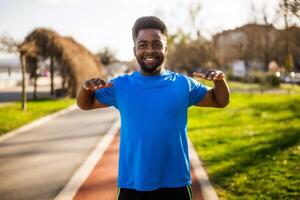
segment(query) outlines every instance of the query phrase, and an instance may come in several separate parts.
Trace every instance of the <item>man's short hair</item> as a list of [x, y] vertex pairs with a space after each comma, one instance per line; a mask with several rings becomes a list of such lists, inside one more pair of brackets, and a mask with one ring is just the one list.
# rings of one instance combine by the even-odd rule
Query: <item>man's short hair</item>
[[139, 31], [145, 29], [156, 29], [160, 30], [163, 35], [167, 36], [167, 28], [164, 22], [158, 18], [154, 16], [143, 16], [145, 17], [141, 17], [136, 20], [134, 25], [132, 29], [132, 36], [134, 41], [137, 37]]

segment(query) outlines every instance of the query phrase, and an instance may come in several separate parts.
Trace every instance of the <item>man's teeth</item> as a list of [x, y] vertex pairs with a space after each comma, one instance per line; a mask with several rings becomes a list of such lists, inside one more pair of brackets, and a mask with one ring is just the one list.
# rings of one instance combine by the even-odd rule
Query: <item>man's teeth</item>
[[145, 60], [150, 61], [154, 61], [156, 59], [152, 58], [145, 58]]

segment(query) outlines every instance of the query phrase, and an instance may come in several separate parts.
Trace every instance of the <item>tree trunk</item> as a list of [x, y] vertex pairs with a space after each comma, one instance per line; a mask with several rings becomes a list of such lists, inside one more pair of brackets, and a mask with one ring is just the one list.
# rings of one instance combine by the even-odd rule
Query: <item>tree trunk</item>
[[283, 13], [284, 17], [285, 33], [286, 46], [285, 49], [286, 47], [285, 52], [287, 56], [289, 52], [289, 45], [288, 30], [289, 25], [288, 22], [288, 5], [287, 0], [284, 0], [283, 3], [283, 10], [284, 8]]
[[37, 67], [35, 65], [34, 79], [34, 86], [33, 97], [35, 101], [37, 98], [37, 72], [36, 71]]
[[66, 86], [65, 87], [66, 83], [66, 76], [64, 75], [62, 75], [62, 89], [64, 90]]
[[26, 60], [25, 56], [21, 55], [20, 56], [21, 61], [22, 77], [22, 110], [25, 111], [26, 111], [27, 107], [27, 103], [26, 100], [27, 102], [26, 86]]
[[288, 4], [287, 0], [284, 0], [284, 15], [285, 33], [285, 38], [286, 42], [285, 47], [285, 55], [286, 53], [285, 60], [285, 68], [287, 71], [288, 72], [292, 71], [293, 65], [293, 56], [290, 49], [290, 44], [288, 32], [289, 25], [288, 20], [288, 14], [289, 10], [288, 8]]
[[50, 58], [50, 66], [51, 80], [51, 86], [50, 84], [51, 88], [51, 92], [50, 93], [52, 97], [54, 94], [54, 63], [52, 55]]

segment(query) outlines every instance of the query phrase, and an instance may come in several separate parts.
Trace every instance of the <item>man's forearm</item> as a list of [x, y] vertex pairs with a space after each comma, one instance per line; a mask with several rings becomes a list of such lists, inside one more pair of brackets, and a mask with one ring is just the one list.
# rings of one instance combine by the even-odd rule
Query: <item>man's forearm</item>
[[76, 100], [77, 98], [77, 103], [78, 107], [84, 110], [85, 110], [89, 109], [92, 104], [94, 100], [94, 98], [93, 91], [84, 89], [83, 86], [81, 86], [77, 94]]
[[214, 81], [214, 86], [215, 84], [213, 91], [214, 91], [214, 95], [215, 99], [220, 107], [224, 107], [229, 104], [230, 91], [228, 86], [225, 80], [225, 79], [223, 80], [218, 80]]

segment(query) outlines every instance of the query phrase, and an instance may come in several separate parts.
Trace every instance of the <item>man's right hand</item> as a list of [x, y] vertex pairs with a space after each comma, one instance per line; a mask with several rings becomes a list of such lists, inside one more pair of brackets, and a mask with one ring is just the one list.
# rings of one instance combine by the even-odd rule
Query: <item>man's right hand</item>
[[104, 80], [97, 78], [92, 78], [92, 79], [84, 81], [81, 88], [79, 90], [77, 94], [77, 106], [83, 110], [89, 110], [93, 109], [100, 108], [108, 107], [108, 105], [103, 104], [95, 98], [94, 91], [99, 89], [104, 88], [110, 87], [114, 84], [110, 83], [106, 83]]
[[110, 83], [107, 83], [103, 80], [99, 78], [92, 78], [92, 79], [84, 81], [82, 86], [83, 86], [84, 89], [89, 91], [93, 91], [103, 88], [111, 87], [114, 84]]

